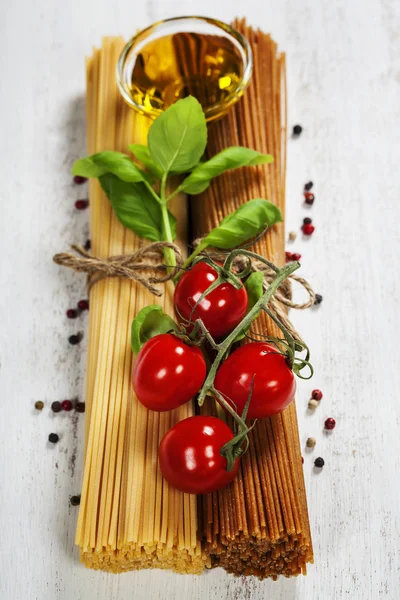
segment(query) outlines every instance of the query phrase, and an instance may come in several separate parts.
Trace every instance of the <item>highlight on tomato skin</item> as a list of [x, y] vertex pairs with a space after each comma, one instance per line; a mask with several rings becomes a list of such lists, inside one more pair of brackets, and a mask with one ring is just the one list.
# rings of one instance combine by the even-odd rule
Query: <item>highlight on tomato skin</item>
[[132, 380], [134, 390], [138, 399], [146, 408], [161, 412], [174, 409], [184, 404], [193, 398], [199, 391], [206, 377], [206, 364], [201, 350], [196, 346], [191, 346], [185, 343], [173, 334], [159, 334], [147, 341], [139, 351], [134, 364]]
[[193, 309], [201, 296], [216, 280], [218, 275], [215, 269], [204, 261], [199, 261], [188, 271], [182, 275], [177, 284], [174, 295], [174, 301], [177, 318], [190, 332], [191, 328], [187, 326], [187, 322], [201, 318], [205, 326], [214, 339], [221, 339], [230, 333], [240, 322], [246, 314], [248, 306], [248, 294], [244, 286], [237, 290], [230, 282], [221, 283], [216, 289], [212, 291]]
[[294, 399], [296, 388], [296, 383], [294, 373], [287, 363], [285, 356], [280, 353], [276, 346], [263, 342], [252, 342], [237, 349], [226, 359], [217, 372], [215, 380], [215, 389], [221, 393], [226, 399], [236, 405], [237, 412], [241, 415], [249, 397], [251, 383], [254, 376], [254, 385], [248, 410], [247, 419], [261, 419], [273, 416], [283, 411]]
[[233, 433], [226, 423], [220, 419], [212, 416], [193, 416], [179, 422], [167, 432], [161, 441], [159, 448], [159, 461], [162, 475], [170, 485], [183, 492], [193, 494], [205, 494], [221, 489], [233, 481], [239, 468], [240, 458], [236, 459], [233, 469], [229, 472], [226, 470], [227, 462], [220, 452], [222, 447], [233, 438]]

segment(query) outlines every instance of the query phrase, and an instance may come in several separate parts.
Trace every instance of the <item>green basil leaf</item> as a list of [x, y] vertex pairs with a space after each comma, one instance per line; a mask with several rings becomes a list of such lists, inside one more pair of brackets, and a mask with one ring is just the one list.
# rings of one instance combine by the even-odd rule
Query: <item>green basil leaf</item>
[[205, 117], [200, 104], [193, 96], [188, 97], [178, 101], [170, 107], [157, 118], [151, 126], [148, 135], [148, 145], [151, 158], [162, 170], [165, 174], [170, 172], [181, 173], [189, 171], [197, 164], [204, 153], [207, 141], [207, 130]]
[[[121, 223], [126, 227], [132, 230], [138, 235], [152, 241], [160, 241], [164, 239], [162, 222], [161, 209], [157, 201], [143, 183], [130, 183], [122, 181], [112, 173], [108, 173], [99, 177], [100, 184], [109, 199], [116, 214]], [[169, 212], [172, 233], [174, 238], [176, 237], [176, 220]]]
[[128, 147], [129, 149], [134, 155], [145, 167], [150, 173], [161, 180], [163, 172], [156, 164], [151, 158], [149, 150], [147, 146], [139, 144], [130, 144]]
[[195, 167], [191, 174], [184, 180], [180, 186], [180, 190], [187, 192], [188, 194], [195, 195], [204, 191], [208, 186], [212, 179], [218, 176], [228, 170], [248, 166], [253, 166], [273, 162], [273, 157], [267, 154], [263, 154], [251, 149], [237, 146], [233, 146], [225, 149], [207, 161]]
[[[251, 310], [264, 293], [263, 284], [264, 278], [262, 272], [253, 272], [247, 279], [244, 284], [248, 294], [248, 303], [247, 314]], [[247, 328], [239, 333], [236, 337], [233, 343], [237, 342], [244, 338], [246, 333], [248, 332], [251, 327], [251, 323]]]
[[151, 182], [152, 180], [151, 176], [140, 168], [126, 155], [120, 152], [108, 151], [104, 151], [82, 159], [78, 160], [74, 163], [72, 171], [73, 175], [80, 175], [86, 177], [99, 177], [108, 173], [111, 173], [123, 181], [135, 183], [144, 181]]
[[201, 245], [203, 249], [208, 246], [213, 246], [226, 249], [235, 247], [241, 244], [255, 236], [261, 232], [267, 227], [283, 220], [278, 207], [266, 200], [262, 199], [253, 199], [244, 204], [237, 209], [222, 220], [219, 226], [214, 229], [202, 240]]
[[155, 304], [147, 306], [140, 311], [132, 322], [131, 331], [131, 344], [133, 352], [136, 355], [145, 343], [154, 336], [172, 331], [177, 331], [178, 327], [171, 317], [170, 317], [163, 312], [161, 306]]

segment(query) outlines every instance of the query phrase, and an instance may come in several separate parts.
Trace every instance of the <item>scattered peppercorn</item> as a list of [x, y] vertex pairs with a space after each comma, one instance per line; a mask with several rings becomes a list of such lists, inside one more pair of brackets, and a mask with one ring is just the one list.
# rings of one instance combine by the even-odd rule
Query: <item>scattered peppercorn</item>
[[77, 306], [80, 311], [84, 311], [89, 309], [89, 301], [85, 299], [79, 301]]
[[39, 411], [43, 410], [44, 406], [44, 405], [43, 401], [36, 401], [35, 404], [35, 409], [39, 410]]
[[70, 502], [72, 506], [76, 506], [80, 505], [81, 498], [80, 495], [75, 495], [71, 497]]
[[322, 295], [318, 294], [315, 294], [315, 299], [314, 303], [315, 305], [319, 305], [322, 301], [323, 299]]
[[312, 223], [312, 219], [308, 217], [307, 217], [303, 219], [303, 225], [311, 224]]
[[72, 410], [73, 406], [73, 404], [71, 400], [64, 400], [61, 404], [63, 410], [68, 412]]
[[49, 442], [56, 444], [59, 440], [59, 436], [55, 433], [50, 433], [48, 437]]
[[303, 226], [302, 228], [304, 235], [310, 236], [314, 232], [315, 228], [311, 223], [309, 223], [304, 225]]
[[91, 242], [89, 238], [88, 240], [86, 240], [84, 247], [85, 250], [88, 251], [91, 249]]
[[292, 256], [292, 260], [295, 261], [299, 261], [301, 258], [301, 254], [297, 253], [293, 253]]
[[304, 463], [304, 457], [303, 456], [301, 457], [302, 463], [303, 465]]
[[327, 418], [325, 422], [325, 429], [329, 430], [333, 430], [335, 428], [336, 424], [336, 423], [335, 419], [331, 418]]
[[321, 468], [324, 466], [325, 462], [323, 458], [321, 457], [319, 457], [315, 459], [314, 464], [316, 467]]
[[322, 399], [323, 395], [322, 391], [318, 389], [314, 389], [316, 390], [313, 390], [311, 395], [312, 399], [319, 401]]
[[79, 334], [74, 334], [70, 336], [69, 336], [68, 340], [71, 345], [75, 345], [79, 343], [80, 342], [82, 338], [82, 334], [78, 333]]
[[305, 192], [304, 195], [305, 199], [305, 203], [309, 205], [311, 205], [314, 203], [315, 197], [313, 193], [309, 192]]
[[73, 309], [68, 309], [66, 312], [66, 314], [69, 319], [73, 319], [77, 318], [78, 314], [77, 310]]
[[75, 206], [77, 210], [83, 210], [87, 208], [89, 204], [88, 200], [84, 199], [80, 199], [75, 202]]
[[77, 175], [75, 176], [74, 177], [74, 183], [78, 184], [79, 185], [84, 183], [87, 179], [87, 178]]
[[84, 413], [85, 411], [85, 403], [83, 402], [78, 402], [76, 405], [76, 411], [79, 413]]
[[288, 237], [290, 241], [294, 241], [295, 240], [297, 236], [296, 232], [293, 231], [289, 232], [289, 233]]
[[318, 405], [318, 401], [314, 400], [315, 399], [310, 399], [308, 403], [308, 407], [309, 409], [314, 410]]
[[298, 125], [295, 125], [293, 128], [293, 135], [295, 136], [299, 136], [301, 133], [303, 129], [302, 130], [302, 126]]
[[288, 262], [292, 261], [293, 257], [292, 258], [292, 253], [287, 251], [286, 250], [285, 255], [286, 262]]
[[309, 437], [306, 442], [306, 446], [309, 448], [314, 448], [316, 444], [316, 439], [312, 437]]
[[308, 191], [313, 188], [313, 183], [314, 182], [310, 181], [309, 182], [305, 184], [304, 188], [307, 192]]
[[52, 403], [51, 406], [52, 411], [56, 413], [61, 412], [62, 408], [62, 406], [60, 402], [56, 401]]

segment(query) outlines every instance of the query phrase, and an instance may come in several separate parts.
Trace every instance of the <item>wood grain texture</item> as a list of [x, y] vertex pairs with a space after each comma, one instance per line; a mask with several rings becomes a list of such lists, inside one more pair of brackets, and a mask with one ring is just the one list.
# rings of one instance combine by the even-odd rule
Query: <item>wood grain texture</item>
[[[324, 0], [248, 1], [228, 0], [147, 0], [140, 4], [121, 0], [73, 0], [66, 2], [16, 0], [3, 8], [0, 26], [1, 79], [0, 114], [2, 180], [0, 232], [1, 270], [0, 394], [2, 405], [0, 424], [0, 522], [1, 532], [0, 597], [9, 600], [89, 600], [166, 599], [175, 598], [309, 600], [398, 598], [400, 529], [400, 436], [399, 383], [397, 353], [400, 330], [397, 307], [400, 292], [397, 263], [400, 254], [398, 192], [400, 185], [398, 126], [400, 118], [400, 9], [397, 0]], [[66, 342], [69, 334], [86, 328], [86, 316], [67, 322], [64, 311], [84, 295], [84, 280], [51, 264], [51, 254], [67, 247], [69, 241], [84, 242], [87, 236], [87, 213], [76, 213], [72, 204], [86, 189], [71, 184], [70, 165], [85, 149], [84, 84], [84, 57], [103, 34], [129, 34], [159, 18], [181, 14], [205, 14], [227, 20], [245, 12], [250, 22], [271, 32], [289, 56], [289, 122], [304, 126], [302, 137], [289, 143], [287, 230], [299, 230], [302, 218], [311, 213], [317, 229], [311, 241], [298, 238], [291, 247], [303, 255], [303, 273], [325, 297], [320, 308], [292, 317], [313, 350], [316, 373], [314, 382], [300, 385], [298, 405], [302, 444], [310, 434], [318, 439], [313, 453], [303, 452], [316, 562], [306, 578], [269, 582], [235, 579], [218, 569], [198, 578], [154, 571], [115, 576], [87, 571], [79, 564], [74, 538], [77, 510], [69, 506], [69, 495], [80, 492], [84, 419], [71, 414], [51, 415], [50, 402], [84, 394], [85, 343], [73, 348]], [[311, 387], [322, 387], [325, 395], [318, 412], [310, 416], [305, 408]], [[304, 182], [313, 179], [317, 200], [310, 212], [300, 202]], [[325, 417], [334, 416], [339, 424], [330, 436], [322, 432]], [[320, 474], [313, 473], [313, 456], [324, 456], [327, 465]], [[60, 434], [60, 443], [53, 448], [45, 441], [52, 430]], [[47, 402], [44, 411], [36, 415], [33, 405], [38, 398]]]

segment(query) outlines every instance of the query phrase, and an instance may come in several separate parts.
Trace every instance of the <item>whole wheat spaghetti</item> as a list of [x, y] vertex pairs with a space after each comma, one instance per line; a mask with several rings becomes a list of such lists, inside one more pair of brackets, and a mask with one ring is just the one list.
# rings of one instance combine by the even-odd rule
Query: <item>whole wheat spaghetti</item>
[[[212, 556], [213, 562], [236, 574], [254, 574], [262, 578], [282, 574], [288, 576], [306, 572], [306, 563], [313, 560], [295, 407], [294, 402], [283, 413], [264, 421], [259, 421], [251, 433], [249, 451], [243, 456], [238, 477], [230, 486], [203, 498], [205, 551]], [[277, 46], [270, 37], [247, 26], [243, 20], [233, 25], [251, 42], [254, 59], [254, 69], [252, 81], [242, 100], [221, 120], [212, 124], [209, 130], [208, 152], [210, 157], [230, 145], [243, 145], [274, 155], [274, 164], [230, 172], [217, 178], [202, 197], [193, 199], [191, 207], [195, 235], [201, 236], [217, 225], [224, 216], [252, 198], [263, 197], [277, 204], [284, 214], [285, 202], [286, 95], [285, 90], [285, 56], [277, 52]], [[256, 244], [256, 251], [279, 265], [284, 263], [284, 227], [280, 224], [271, 229], [265, 238]], [[257, 333], [264, 332], [279, 337], [279, 332], [273, 323], [262, 316], [252, 328]], [[212, 413], [216, 409], [208, 405], [205, 410]]]

